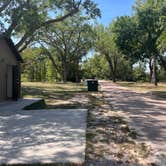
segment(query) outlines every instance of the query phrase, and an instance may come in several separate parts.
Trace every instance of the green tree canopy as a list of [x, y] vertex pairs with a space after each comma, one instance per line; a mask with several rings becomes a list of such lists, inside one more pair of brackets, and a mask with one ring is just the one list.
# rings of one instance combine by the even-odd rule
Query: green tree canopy
[[157, 85], [157, 64], [160, 60], [164, 66], [165, 61], [163, 61], [163, 57], [165, 50], [163, 50], [161, 55], [159, 47], [163, 47], [164, 35], [166, 27], [166, 17], [165, 13], [166, 6], [166, 2], [161, 0], [157, 1], [153, 0], [143, 0], [145, 1], [137, 0], [134, 9], [134, 16], [130, 17], [119, 17], [115, 22], [114, 31], [117, 35], [116, 36], [116, 43], [117, 45], [120, 49], [126, 56], [130, 56], [133, 60], [139, 60], [144, 61], [149, 60], [149, 65], [151, 73], [151, 81], [155, 83]]
[[100, 25], [96, 27], [96, 31], [97, 37], [95, 45], [96, 51], [100, 53], [102, 55], [104, 55], [109, 64], [110, 69], [111, 73], [112, 80], [115, 82], [116, 82], [117, 66], [119, 64], [119, 60], [123, 57], [117, 46], [115, 42], [115, 34], [112, 29], [113, 29], [114, 24], [110, 24], [110, 26], [106, 28], [102, 25]]
[[16, 46], [20, 51], [25, 50], [26, 46], [32, 42], [34, 37], [40, 28], [45, 27], [53, 23], [56, 23], [62, 21], [67, 18], [79, 12], [84, 16], [93, 18], [97, 16], [100, 16], [100, 11], [97, 7], [97, 5], [90, 0], [55, 0], [57, 1], [51, 0], [0, 0], [0, 32], [6, 33], [5, 34], [9, 37], [13, 37], [17, 39]]

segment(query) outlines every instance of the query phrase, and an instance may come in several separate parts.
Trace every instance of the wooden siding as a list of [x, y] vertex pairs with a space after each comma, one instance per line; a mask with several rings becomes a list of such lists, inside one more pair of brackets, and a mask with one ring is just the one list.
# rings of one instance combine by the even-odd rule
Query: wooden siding
[[5, 40], [1, 39], [0, 42], [0, 101], [3, 101], [7, 99], [7, 66], [10, 65], [19, 65], [19, 64], [15, 57], [8, 46]]

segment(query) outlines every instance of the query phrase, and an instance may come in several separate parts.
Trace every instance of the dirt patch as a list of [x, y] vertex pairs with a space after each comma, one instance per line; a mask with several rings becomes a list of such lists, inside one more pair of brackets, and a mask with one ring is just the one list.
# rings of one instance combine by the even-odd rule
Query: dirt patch
[[129, 127], [125, 120], [121, 117], [115, 112], [113, 110], [112, 106], [104, 100], [102, 93], [93, 93], [89, 98], [90, 103], [89, 104], [88, 120], [87, 135], [86, 161], [86, 165], [92, 165], [90, 164], [99, 165], [121, 165], [125, 166], [130, 165], [134, 166], [139, 165], [143, 165], [143, 162], [148, 155], [149, 155], [150, 151], [149, 147], [145, 144], [137, 143], [136, 139], [137, 137], [137, 133]]

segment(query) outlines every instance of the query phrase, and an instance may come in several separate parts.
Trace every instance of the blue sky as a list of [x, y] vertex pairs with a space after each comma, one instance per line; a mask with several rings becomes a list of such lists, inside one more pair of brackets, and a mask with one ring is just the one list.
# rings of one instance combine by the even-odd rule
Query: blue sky
[[132, 7], [134, 4], [135, 0], [95, 0], [93, 1], [97, 3], [99, 8], [101, 9], [102, 17], [99, 21], [100, 22], [104, 24], [104, 25], [108, 25], [112, 20], [118, 16], [128, 15], [132, 15]]

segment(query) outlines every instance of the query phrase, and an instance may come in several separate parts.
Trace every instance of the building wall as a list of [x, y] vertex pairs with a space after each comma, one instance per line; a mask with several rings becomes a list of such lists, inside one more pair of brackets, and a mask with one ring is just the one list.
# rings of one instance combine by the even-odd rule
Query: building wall
[[7, 99], [7, 66], [10, 65], [19, 65], [15, 57], [8, 46], [5, 40], [1, 39], [0, 40], [0, 101], [3, 101]]
[[6, 74], [6, 69], [5, 64], [1, 64], [0, 62], [0, 101], [5, 99], [6, 93], [6, 82], [5, 84], [6, 80], [5, 82]]

